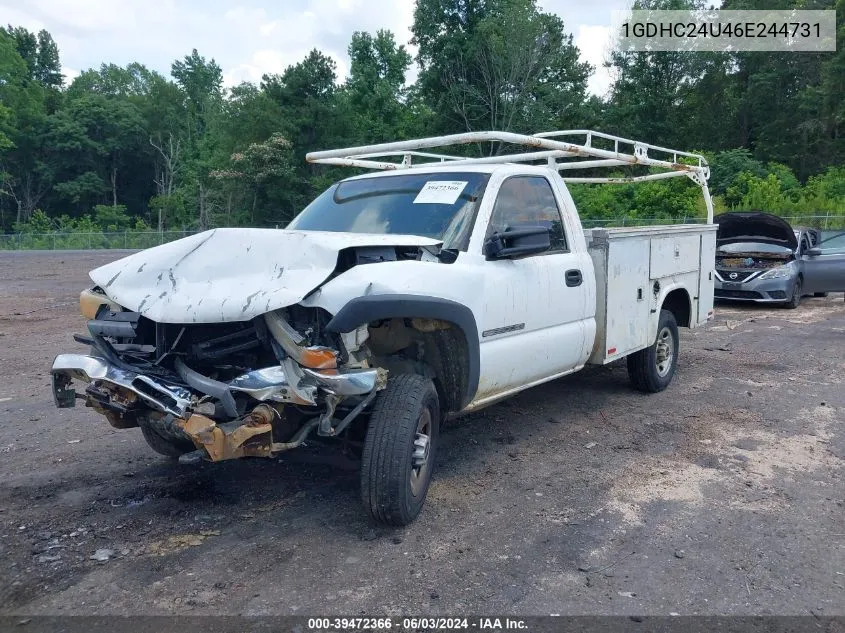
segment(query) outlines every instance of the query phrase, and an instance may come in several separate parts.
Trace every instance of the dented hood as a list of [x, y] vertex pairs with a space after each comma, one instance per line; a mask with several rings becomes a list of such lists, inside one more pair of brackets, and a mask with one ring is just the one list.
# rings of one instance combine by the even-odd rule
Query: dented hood
[[718, 226], [717, 241], [719, 245], [746, 242], [759, 242], [782, 246], [795, 250], [798, 246], [796, 235], [789, 223], [777, 216], [760, 212], [732, 212], [718, 215], [713, 220]]
[[208, 231], [140, 252], [93, 270], [89, 276], [115, 302], [156, 322], [167, 323], [210, 323], [248, 320], [267, 312], [297, 303], [326, 280], [336, 268], [339, 250], [359, 246], [434, 246], [442, 243], [434, 239], [416, 236], [363, 234], [269, 229], [224, 228]]

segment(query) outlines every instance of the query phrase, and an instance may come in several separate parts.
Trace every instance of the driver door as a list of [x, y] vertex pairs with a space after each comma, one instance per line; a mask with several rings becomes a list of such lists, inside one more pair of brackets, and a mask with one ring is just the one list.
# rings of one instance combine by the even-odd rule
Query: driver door
[[811, 249], [803, 250], [801, 256], [803, 263], [806, 293], [813, 293], [845, 291], [845, 233], [836, 232], [830, 235], [823, 234], [818, 244]]
[[515, 258], [496, 259], [484, 261], [485, 299], [480, 328], [483, 375], [478, 394], [480, 399], [503, 393], [571, 371], [583, 365], [586, 356], [585, 341], [589, 277], [584, 275], [584, 253], [573, 252], [562, 221], [559, 202], [548, 179], [543, 176], [510, 176], [500, 185], [486, 235], [526, 226], [546, 225], [550, 227], [550, 250], [541, 253]]

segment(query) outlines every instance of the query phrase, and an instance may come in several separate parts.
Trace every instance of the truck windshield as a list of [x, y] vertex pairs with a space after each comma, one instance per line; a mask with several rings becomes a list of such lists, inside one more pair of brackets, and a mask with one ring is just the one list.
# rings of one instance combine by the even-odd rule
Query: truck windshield
[[444, 173], [404, 174], [351, 180], [335, 184], [313, 201], [288, 225], [288, 229], [340, 232], [417, 235], [444, 241], [444, 248], [466, 250], [479, 201], [489, 178], [489, 174], [468, 172]]

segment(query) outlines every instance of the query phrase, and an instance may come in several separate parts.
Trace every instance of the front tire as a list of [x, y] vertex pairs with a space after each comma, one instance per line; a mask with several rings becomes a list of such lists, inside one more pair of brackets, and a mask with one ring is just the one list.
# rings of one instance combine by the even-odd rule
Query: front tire
[[802, 299], [803, 283], [801, 277], [798, 277], [795, 282], [791, 298], [787, 303], [786, 306], [789, 309], [795, 309], [799, 307]]
[[660, 315], [656, 340], [651, 346], [627, 356], [627, 369], [632, 386], [638, 390], [645, 392], [654, 393], [664, 390], [671, 382], [676, 370], [679, 348], [679, 336], [677, 323], [673, 314], [667, 310], [661, 310]]
[[164, 415], [158, 414], [140, 415], [138, 419], [138, 425], [147, 444], [156, 452], [172, 459], [177, 459], [184, 454], [196, 450], [192, 441], [180, 430], [173, 425], [173, 416], [169, 414]]
[[392, 526], [409, 525], [419, 514], [423, 506], [432, 476], [439, 433], [440, 411], [438, 395], [431, 380], [417, 374], [401, 374], [389, 380], [385, 389], [378, 395], [370, 418], [364, 445], [361, 464], [361, 495], [365, 507], [375, 521]]

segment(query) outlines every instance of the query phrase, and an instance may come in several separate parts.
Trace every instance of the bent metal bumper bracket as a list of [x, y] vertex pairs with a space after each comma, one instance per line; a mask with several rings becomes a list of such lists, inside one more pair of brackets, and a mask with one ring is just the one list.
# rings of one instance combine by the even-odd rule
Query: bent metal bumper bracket
[[[116, 367], [103, 358], [78, 354], [62, 354], [55, 358], [52, 368], [52, 380], [54, 400], [59, 408], [73, 407], [78, 396], [70, 384], [73, 379], [89, 382], [105, 382], [129, 391], [150, 407], [176, 417], [174, 421], [193, 442], [197, 450], [181, 457], [185, 463], [203, 460], [219, 461], [242, 457], [270, 457], [274, 454], [300, 445], [319, 423], [325, 420], [329, 425], [328, 435], [338, 435], [372, 401], [379, 389], [383, 388], [386, 377], [380, 370], [366, 369], [327, 373], [301, 368], [285, 370], [292, 362], [282, 367], [271, 367], [251, 371], [225, 383], [206, 378], [177, 359], [176, 370], [194, 390], [220, 398], [228, 415], [234, 410], [229, 422], [219, 422], [192, 410], [195, 394], [185, 387]], [[312, 398], [318, 388], [326, 392], [326, 401], [338, 401], [347, 396], [364, 396], [361, 402], [335, 427], [331, 428], [333, 408], [308, 423], [286, 442], [273, 442], [273, 423], [280, 414], [269, 402], [303, 402], [297, 393]], [[259, 404], [244, 416], [237, 416], [233, 393], [243, 393], [266, 403]]]
[[52, 382], [54, 399], [58, 408], [74, 407], [76, 395], [74, 390], [69, 387], [70, 379], [76, 379], [88, 382], [99, 380], [119, 386], [133, 393], [147, 404], [160, 411], [180, 417], [184, 417], [191, 402], [191, 392], [177, 385], [172, 385], [160, 380], [155, 380], [143, 375], [117, 368], [101, 358], [78, 354], [60, 354], [55, 358], [52, 368]]
[[[191, 387], [204, 394], [220, 398], [228, 415], [233, 418], [238, 417], [232, 393], [245, 393], [259, 401], [292, 402], [299, 404], [315, 404], [314, 393], [318, 387], [335, 396], [345, 397], [369, 394], [384, 385], [377, 369], [353, 370], [341, 373], [327, 373], [298, 367], [292, 371], [288, 362], [286, 373], [282, 367], [272, 367], [251, 371], [225, 383], [211, 380], [190, 369], [177, 358], [177, 370]], [[58, 408], [73, 408], [77, 394], [70, 385], [72, 378], [87, 382], [104, 381], [128, 390], [154, 409], [185, 419], [193, 400], [193, 395], [188, 388], [116, 367], [103, 358], [79, 354], [61, 354], [55, 358], [52, 368], [52, 384], [54, 400]]]

